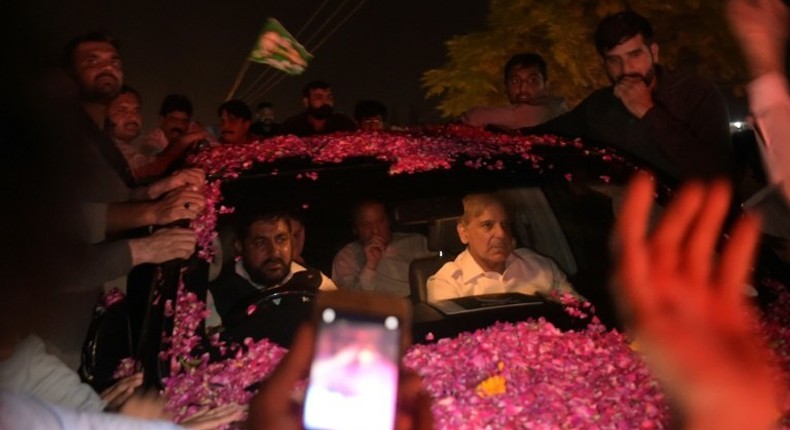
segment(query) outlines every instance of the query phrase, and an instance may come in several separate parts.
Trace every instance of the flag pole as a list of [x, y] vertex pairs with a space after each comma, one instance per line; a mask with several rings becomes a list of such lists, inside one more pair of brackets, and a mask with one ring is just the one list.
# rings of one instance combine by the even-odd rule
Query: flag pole
[[235, 81], [226, 97], [226, 101], [232, 99], [249, 67], [250, 67], [251, 62], [248, 57], [243, 63], [235, 80]]

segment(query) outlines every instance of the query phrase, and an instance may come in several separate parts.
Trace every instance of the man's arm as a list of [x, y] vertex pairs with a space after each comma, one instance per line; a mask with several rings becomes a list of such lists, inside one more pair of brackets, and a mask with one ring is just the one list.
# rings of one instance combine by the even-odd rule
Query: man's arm
[[678, 91], [677, 97], [684, 97], [683, 104], [692, 107], [687, 118], [679, 118], [660, 103], [656, 103], [644, 116], [641, 120], [642, 125], [655, 144], [664, 155], [677, 166], [683, 177], [696, 177], [709, 178], [721, 176], [732, 177], [734, 172], [733, 155], [730, 140], [728, 111], [723, 97], [711, 82], [698, 81], [696, 85], [686, 85], [684, 91]]
[[209, 141], [211, 136], [206, 132], [201, 129], [198, 130], [188, 133], [167, 146], [162, 152], [155, 156], [147, 156], [140, 153], [137, 162], [133, 163], [131, 159], [129, 161], [133, 174], [138, 181], [144, 181], [157, 178], [164, 174], [172, 164], [184, 156], [185, 152], [200, 140]]
[[458, 291], [456, 284], [453, 279], [443, 275], [443, 270], [441, 270], [428, 279], [426, 287], [427, 291], [427, 300], [430, 302], [435, 302], [441, 300], [456, 298], [461, 296]]
[[734, 35], [738, 41], [748, 63], [753, 82], [747, 87], [751, 111], [754, 116], [765, 144], [761, 149], [765, 155], [765, 160], [773, 182], [781, 184], [786, 199], [790, 202], [790, 140], [790, 93], [785, 68], [787, 43], [790, 36], [790, 8], [780, 0], [729, 0], [727, 7], [727, 16]]
[[184, 188], [169, 193], [163, 198], [154, 202], [135, 202], [113, 203], [109, 204], [107, 210], [107, 221], [106, 226], [108, 234], [135, 228], [153, 225], [166, 225], [181, 219], [194, 219], [205, 206], [205, 198], [201, 193]]
[[572, 110], [542, 124], [532, 127], [528, 127], [520, 129], [521, 134], [526, 135], [539, 135], [550, 134], [574, 138], [586, 138], [589, 134], [588, 120], [586, 112], [593, 98], [598, 92], [596, 92], [588, 97]]
[[771, 181], [780, 185], [786, 199], [790, 202], [790, 93], [787, 80], [779, 74], [770, 74], [761, 77], [751, 83], [748, 87], [750, 106], [758, 126], [760, 134], [765, 144], [759, 146], [765, 155], [764, 159], [771, 177]]

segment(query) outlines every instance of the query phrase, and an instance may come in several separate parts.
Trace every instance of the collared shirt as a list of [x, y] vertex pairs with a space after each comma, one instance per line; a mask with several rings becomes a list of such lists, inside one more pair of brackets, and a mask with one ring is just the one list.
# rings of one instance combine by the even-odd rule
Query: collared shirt
[[[293, 261], [291, 263], [290, 271], [281, 282], [273, 286], [268, 287], [254, 283], [243, 265], [243, 261], [240, 260], [235, 263], [235, 272], [257, 289], [262, 290], [279, 287], [287, 283], [293, 277], [294, 273], [305, 271], [306, 268]], [[336, 290], [337, 288], [333, 281], [321, 272], [322, 281], [318, 289], [324, 291]]]
[[510, 292], [516, 292], [533, 295], [537, 293], [548, 295], [555, 292], [559, 294], [566, 293], [577, 295], [565, 275], [551, 259], [525, 248], [520, 248], [513, 251], [506, 261], [506, 267], [503, 273], [483, 270], [470, 253], [468, 249], [461, 253], [454, 261], [446, 263], [437, 273], [429, 278], [427, 282], [428, 301], [435, 301], [474, 295]]
[[[280, 283], [271, 287], [266, 287], [252, 281], [250, 276], [244, 267], [243, 261], [237, 261], [234, 265], [234, 273], [242, 278], [255, 288], [259, 290], [263, 290], [279, 287], [289, 282], [295, 273], [302, 272], [307, 270], [304, 266], [292, 261], [290, 271]], [[206, 318], [206, 327], [214, 327], [222, 325], [222, 320], [217, 308], [212, 292], [209, 290], [207, 294], [206, 307], [208, 314]], [[337, 290], [336, 286], [332, 280], [321, 272], [321, 283], [319, 287], [320, 291], [328, 291]], [[281, 299], [274, 299], [273, 302], [275, 305], [279, 305]]]
[[410, 264], [413, 259], [433, 255], [427, 248], [427, 242], [424, 236], [417, 234], [394, 233], [391, 242], [385, 250], [375, 271], [365, 267], [366, 260], [362, 242], [356, 241], [347, 245], [336, 254], [333, 264], [332, 278], [340, 289], [373, 291], [397, 295], [403, 297], [407, 296], [411, 293], [408, 277]]

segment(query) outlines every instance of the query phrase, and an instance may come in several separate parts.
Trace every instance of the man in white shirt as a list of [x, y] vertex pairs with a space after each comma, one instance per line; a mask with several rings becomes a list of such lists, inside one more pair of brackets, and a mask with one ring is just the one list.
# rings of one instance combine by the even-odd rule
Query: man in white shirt
[[195, 143], [196, 136], [202, 136], [202, 134], [195, 134], [188, 137], [179, 137], [169, 144], [160, 152], [155, 155], [144, 154], [140, 149], [136, 140], [140, 135], [142, 125], [141, 106], [141, 98], [138, 92], [125, 84], [118, 95], [109, 104], [107, 114], [108, 123], [106, 128], [108, 133], [124, 156], [129, 166], [132, 175], [138, 184], [149, 183], [164, 176], [171, 167], [185, 156], [185, 152]]
[[383, 203], [371, 200], [359, 203], [353, 212], [354, 222], [354, 232], [359, 239], [347, 245], [336, 254], [333, 263], [332, 278], [340, 289], [372, 291], [396, 295], [403, 297], [410, 295], [410, 289], [408, 277], [410, 264], [413, 259], [431, 255], [427, 248], [427, 241], [424, 236], [417, 234], [392, 233], [389, 216]]
[[435, 301], [473, 295], [508, 292], [547, 295], [568, 293], [578, 295], [554, 261], [526, 248], [514, 249], [514, 239], [511, 232], [511, 219], [503, 202], [494, 194], [471, 194], [463, 199], [464, 213], [457, 226], [459, 238], [468, 248], [453, 261], [446, 263], [437, 273], [428, 279], [427, 285], [428, 301]]
[[153, 156], [161, 154], [174, 144], [181, 152], [202, 141], [211, 144], [216, 144], [215, 139], [197, 123], [192, 120], [193, 112], [193, 106], [191, 102], [185, 95], [177, 94], [169, 94], [164, 98], [159, 112], [160, 120], [160, 126], [148, 133], [140, 144], [139, 150], [144, 154]]

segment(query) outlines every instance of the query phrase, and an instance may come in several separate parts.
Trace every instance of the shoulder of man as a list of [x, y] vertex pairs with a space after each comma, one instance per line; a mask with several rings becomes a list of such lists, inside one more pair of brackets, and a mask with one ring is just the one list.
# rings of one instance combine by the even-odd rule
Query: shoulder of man
[[[306, 267], [299, 265], [296, 263], [292, 263], [292, 267], [293, 275], [287, 282], [277, 289], [290, 290], [298, 290], [317, 291], [321, 286], [323, 279], [323, 275], [320, 270], [310, 267]], [[295, 270], [294, 265], [295, 265], [301, 270]]]
[[332, 124], [334, 129], [338, 131], [352, 131], [357, 129], [357, 125], [355, 121], [347, 115], [340, 113], [333, 113], [329, 120]]
[[251, 283], [235, 272], [235, 262], [231, 261], [223, 266], [219, 276], [208, 284], [218, 311], [223, 316], [240, 300], [258, 291]]

